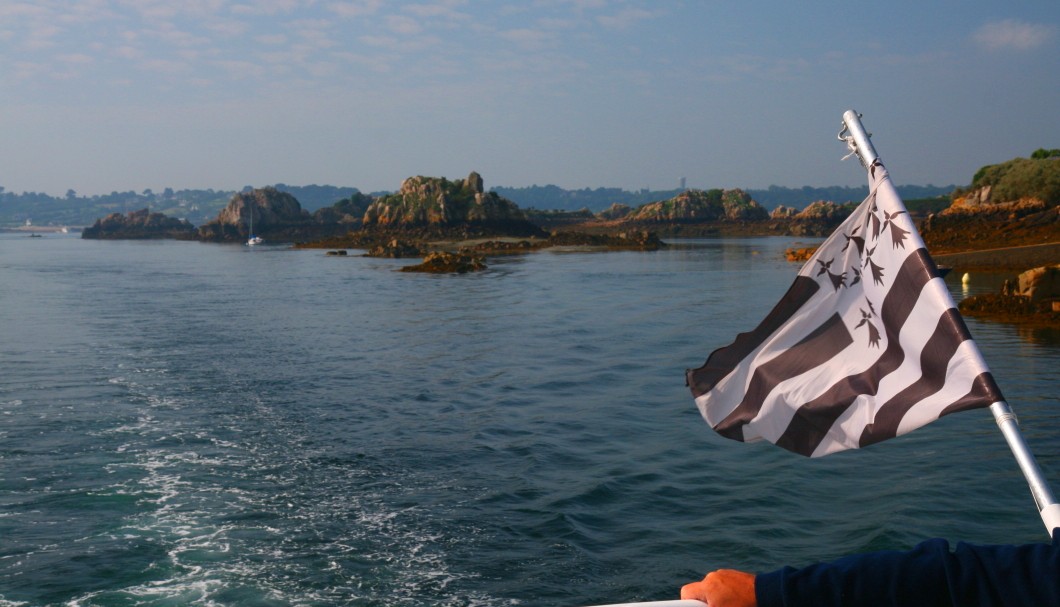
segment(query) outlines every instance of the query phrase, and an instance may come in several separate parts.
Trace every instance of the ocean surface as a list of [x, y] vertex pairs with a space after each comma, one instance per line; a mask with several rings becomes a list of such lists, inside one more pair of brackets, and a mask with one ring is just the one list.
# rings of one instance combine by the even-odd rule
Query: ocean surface
[[[789, 286], [798, 268], [781, 255], [795, 238], [681, 241], [659, 252], [547, 252], [491, 260], [485, 273], [437, 276], [396, 272], [414, 260], [326, 257], [324, 252], [183, 242], [83, 241], [75, 234], [33, 238], [7, 233], [0, 243], [0, 605], [141, 606], [208, 605], [241, 606], [571, 606], [676, 598], [680, 586], [719, 566], [765, 571], [872, 549], [907, 548], [930, 536], [984, 543], [1045, 541], [1046, 534], [1023, 479], [988, 410], [958, 413], [896, 440], [811, 461], [764, 443], [742, 444], [718, 437], [703, 423], [684, 384], [684, 371], [759, 322]], [[969, 324], [1047, 477], [1060, 484], [1060, 343], [1051, 335], [968, 319]], [[951, 275], [953, 294], [997, 288], [999, 276], [974, 276], [967, 288]]]

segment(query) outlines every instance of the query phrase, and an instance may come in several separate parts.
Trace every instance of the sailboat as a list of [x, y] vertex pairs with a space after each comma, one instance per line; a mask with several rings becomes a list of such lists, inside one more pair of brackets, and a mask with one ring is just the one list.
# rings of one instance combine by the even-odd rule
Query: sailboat
[[260, 237], [254, 234], [253, 225], [253, 211], [254, 210], [250, 209], [249, 232], [249, 238], [246, 243], [247, 246], [253, 246], [263, 244], [264, 240]]

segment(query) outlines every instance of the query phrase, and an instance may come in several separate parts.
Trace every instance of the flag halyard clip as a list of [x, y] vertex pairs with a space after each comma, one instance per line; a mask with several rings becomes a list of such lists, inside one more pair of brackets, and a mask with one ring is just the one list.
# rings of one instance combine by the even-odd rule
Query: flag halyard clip
[[865, 131], [860, 119], [862, 115], [853, 110], [847, 110], [843, 115], [842, 128], [838, 135], [838, 139], [846, 144], [850, 153], [841, 160], [845, 160], [857, 154], [863, 167], [868, 170], [878, 161], [878, 156], [870, 140], [871, 134]]
[[840, 161], [845, 161], [852, 157], [858, 155], [858, 151], [857, 146], [852, 135], [850, 135], [848, 127], [844, 124], [841, 130], [838, 134], [838, 139], [846, 144], [849, 153], [842, 157]]

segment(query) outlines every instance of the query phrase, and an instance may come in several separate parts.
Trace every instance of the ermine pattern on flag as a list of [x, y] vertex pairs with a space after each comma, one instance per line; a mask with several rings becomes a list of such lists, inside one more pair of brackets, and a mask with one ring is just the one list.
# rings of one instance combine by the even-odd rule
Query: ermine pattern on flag
[[789, 290], [756, 330], [738, 335], [733, 344], [713, 352], [702, 367], [687, 372], [686, 378], [704, 419], [721, 435], [740, 441], [767, 440], [802, 455], [817, 456], [845, 449], [863, 447], [907, 432], [952, 412], [986, 406], [1003, 399], [882, 164], [871, 166], [870, 194], [804, 265]]

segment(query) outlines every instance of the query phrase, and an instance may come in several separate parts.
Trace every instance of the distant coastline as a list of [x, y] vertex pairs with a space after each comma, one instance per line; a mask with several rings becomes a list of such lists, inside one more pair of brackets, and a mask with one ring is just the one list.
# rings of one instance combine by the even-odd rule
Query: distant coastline
[[63, 233], [68, 232], [70, 233], [81, 232], [85, 226], [56, 226], [52, 225], [40, 226], [26, 226], [18, 226], [0, 227], [0, 232], [17, 233]]
[[[40, 225], [91, 226], [96, 219], [115, 212], [124, 214], [134, 210], [145, 208], [200, 225], [216, 217], [234, 195], [249, 190], [180, 189], [166, 188], [162, 191], [117, 191], [106, 195], [80, 196], [72, 191], [65, 197], [33, 192], [16, 193], [0, 189], [0, 226], [16, 227], [28, 220]], [[685, 190], [680, 189], [642, 190], [633, 191], [608, 187], [568, 189], [553, 185], [535, 186], [525, 187], [494, 186], [489, 190], [513, 201], [525, 210], [574, 212], [584, 209], [594, 214], [614, 204], [622, 204], [630, 207], [671, 198]], [[830, 186], [816, 187], [807, 186], [797, 187], [771, 186], [767, 188], [743, 188], [746, 192], [768, 210], [781, 206], [802, 209], [817, 200], [830, 200], [838, 202], [861, 201], [867, 194], [867, 187]], [[298, 199], [304, 209], [312, 213], [361, 192], [357, 187], [322, 185], [295, 186], [277, 182], [273, 187]], [[906, 202], [923, 199], [947, 199], [956, 186], [900, 185], [897, 189]], [[395, 191], [380, 191], [363, 194], [370, 197], [389, 195]]]

